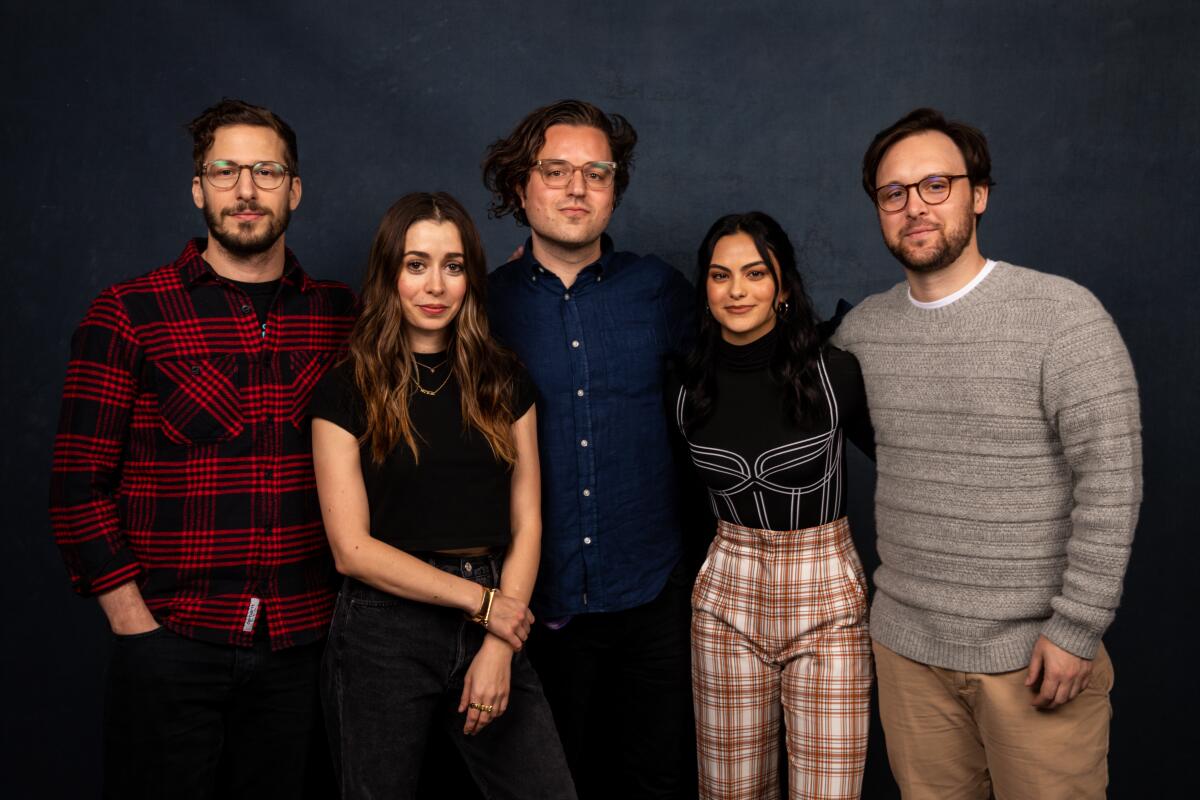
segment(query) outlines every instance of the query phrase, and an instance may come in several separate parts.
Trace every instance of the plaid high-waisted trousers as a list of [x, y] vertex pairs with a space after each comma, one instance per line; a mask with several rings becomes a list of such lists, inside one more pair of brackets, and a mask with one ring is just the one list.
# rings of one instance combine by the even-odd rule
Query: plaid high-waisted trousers
[[844, 517], [824, 526], [792, 531], [753, 530], [722, 521], [695, 583], [692, 600], [693, 695], [696, 720], [701, 797], [724, 800], [777, 798], [780, 712], [786, 725], [789, 797], [810, 799], [859, 798], [867, 744], [872, 667], [864, 574]]

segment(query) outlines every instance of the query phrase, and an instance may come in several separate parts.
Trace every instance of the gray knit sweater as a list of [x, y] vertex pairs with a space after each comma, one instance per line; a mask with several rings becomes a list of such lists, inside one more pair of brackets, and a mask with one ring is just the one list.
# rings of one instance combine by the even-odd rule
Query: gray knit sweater
[[910, 303], [905, 282], [866, 299], [847, 315], [832, 340], [855, 355], [861, 364], [876, 438], [878, 477], [875, 508], [880, 559], [870, 623], [872, 638], [911, 660], [955, 670], [994, 673], [1025, 667], [1039, 633], [1075, 655], [1092, 658], [1118, 604], [1141, 499], [1141, 445], [1137, 386], [1128, 353], [1112, 320], [1092, 294], [1072, 281], [1000, 262], [968, 295], [945, 307], [925, 311]]

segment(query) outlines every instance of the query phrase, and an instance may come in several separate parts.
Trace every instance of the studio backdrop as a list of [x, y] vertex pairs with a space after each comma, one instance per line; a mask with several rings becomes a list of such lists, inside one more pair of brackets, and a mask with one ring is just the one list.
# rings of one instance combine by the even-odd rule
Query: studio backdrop
[[[1194, 784], [1191, 591], [1196, 584], [1197, 415], [1197, 257], [1200, 118], [1200, 4], [1146, 0], [874, 3], [869, 0], [745, 2], [381, 2], [6, 2], [0, 60], [6, 110], [0, 132], [3, 277], [3, 517], [3, 770], [0, 793], [9, 798], [97, 797], [102, 693], [111, 635], [94, 601], [74, 598], [50, 533], [46, 504], [51, 449], [70, 335], [92, 298], [105, 286], [167, 262], [205, 228], [190, 198], [191, 146], [183, 124], [224, 95], [242, 98], [277, 111], [298, 131], [304, 194], [286, 238], [310, 273], [359, 285], [372, 233], [384, 210], [405, 191], [446, 190], [460, 198], [480, 223], [492, 264], [502, 262], [526, 234], [511, 219], [489, 220], [479, 164], [485, 148], [535, 106], [574, 96], [627, 116], [640, 135], [632, 181], [609, 230], [620, 249], [658, 253], [690, 276], [699, 239], [716, 216], [758, 208], [776, 217], [790, 233], [818, 310], [827, 317], [840, 297], [855, 302], [904, 278], [882, 243], [874, 211], [858, 180], [862, 154], [874, 133], [916, 106], [929, 105], [982, 128], [990, 140], [996, 182], [979, 238], [984, 255], [1068, 277], [1091, 289], [1114, 316], [1133, 356], [1143, 400], [1145, 498], [1122, 605], [1106, 640], [1116, 666], [1110, 763], [1112, 798], [1178, 797]], [[874, 562], [870, 463], [854, 456], [851, 514], [865, 562]], [[865, 797], [895, 798], [881, 738], [872, 736]]]

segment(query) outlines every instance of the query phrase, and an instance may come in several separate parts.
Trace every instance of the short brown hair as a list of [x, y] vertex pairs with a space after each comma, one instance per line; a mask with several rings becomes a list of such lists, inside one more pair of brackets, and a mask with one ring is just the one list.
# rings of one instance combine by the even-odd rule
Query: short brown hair
[[597, 128], [606, 135], [617, 167], [614, 182], [614, 208], [618, 203], [629, 182], [637, 136], [635, 128], [620, 114], [607, 114], [594, 105], [585, 101], [565, 99], [537, 109], [524, 118], [507, 138], [497, 140], [489, 146], [482, 165], [484, 182], [495, 198], [488, 211], [491, 218], [512, 214], [520, 224], [528, 225], [528, 220], [522, 208], [518, 190], [527, 178], [539, 151], [545, 143], [545, 131], [552, 126], [562, 124]]
[[947, 120], [940, 112], [931, 108], [919, 108], [910, 112], [892, 125], [876, 134], [864, 156], [862, 167], [862, 186], [874, 203], [876, 174], [880, 163], [890, 147], [909, 136], [927, 131], [936, 131], [948, 136], [957, 146], [965, 161], [967, 174], [972, 186], [979, 185], [994, 186], [991, 176], [991, 161], [986, 138], [980, 130], [965, 123]]
[[222, 127], [237, 125], [246, 125], [266, 127], [275, 131], [284, 142], [286, 164], [292, 177], [299, 176], [299, 164], [297, 138], [291, 127], [275, 113], [266, 108], [253, 105], [238, 99], [223, 98], [220, 102], [204, 111], [186, 126], [193, 138], [193, 155], [196, 175], [202, 172], [205, 154], [212, 145], [217, 130]]

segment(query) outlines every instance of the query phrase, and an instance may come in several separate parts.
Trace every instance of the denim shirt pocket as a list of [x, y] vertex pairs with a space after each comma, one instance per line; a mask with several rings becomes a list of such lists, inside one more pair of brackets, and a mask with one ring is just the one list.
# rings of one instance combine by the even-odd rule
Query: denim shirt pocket
[[165, 359], [154, 362], [155, 384], [161, 429], [166, 438], [177, 444], [186, 445], [227, 441], [240, 435], [244, 427], [241, 382], [244, 378], [244, 370], [235, 354], [227, 354], [208, 358]]
[[649, 393], [659, 392], [662, 387], [662, 360], [660, 356], [660, 344], [653, 325], [642, 322], [615, 322], [604, 327], [601, 333], [608, 390], [617, 396], [632, 397], [644, 397]]

